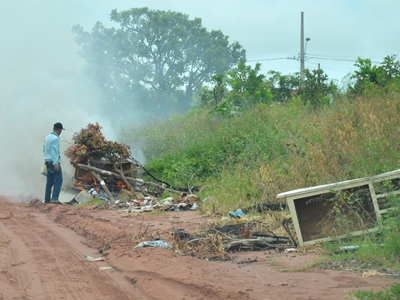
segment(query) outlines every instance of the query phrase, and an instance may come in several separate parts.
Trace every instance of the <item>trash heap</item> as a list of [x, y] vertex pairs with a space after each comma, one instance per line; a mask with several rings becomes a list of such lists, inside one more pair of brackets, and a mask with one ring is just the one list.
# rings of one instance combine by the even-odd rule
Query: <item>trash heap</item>
[[180, 197], [176, 198], [170, 197], [160, 200], [154, 197], [149, 196], [145, 197], [138, 194], [135, 199], [129, 199], [125, 201], [117, 200], [114, 204], [122, 211], [129, 213], [135, 213], [155, 211], [173, 211], [180, 212], [178, 211], [198, 210], [200, 200], [198, 196], [194, 194], [190, 194], [182, 193]]
[[183, 229], [178, 229], [173, 232], [173, 238], [170, 243], [178, 253], [192, 256], [208, 260], [232, 260], [231, 254], [235, 252], [244, 251], [257, 251], [269, 249], [278, 252], [296, 252], [295, 246], [290, 238], [286, 236], [273, 233], [272, 227], [281, 232], [281, 225], [277, 223], [273, 224], [263, 219], [249, 218], [244, 216], [240, 218], [232, 218], [229, 222], [221, 224], [215, 224], [211, 226], [191, 232], [187, 232]]
[[[198, 210], [202, 202], [197, 195], [190, 192], [180, 191], [164, 183], [160, 184], [145, 181], [136, 177], [130, 165], [135, 162], [135, 168], [145, 168], [132, 157], [129, 146], [115, 142], [106, 140], [101, 132], [101, 126], [97, 123], [88, 125], [73, 136], [74, 144], [68, 148], [65, 153], [76, 170], [74, 188], [80, 190], [69, 204], [82, 203], [97, 199], [103, 200], [103, 203], [95, 207], [113, 208], [128, 214], [126, 215], [155, 211], [181, 211]], [[246, 209], [237, 209], [226, 216], [229, 222], [222, 225], [215, 224], [194, 232], [186, 232], [183, 228], [177, 229], [163, 241], [149, 236], [138, 238], [136, 248], [155, 247], [171, 248], [180, 254], [189, 255], [208, 260], [229, 260], [231, 252], [268, 249], [286, 249], [297, 245], [287, 228], [283, 225], [289, 237], [274, 233], [271, 229], [271, 224], [248, 218], [247, 213], [251, 211], [270, 209], [278, 210], [282, 207], [271, 207], [266, 204], [262, 207], [257, 207]], [[166, 191], [176, 197], [159, 198]], [[85, 258], [94, 261], [91, 257]]]
[[89, 123], [86, 128], [82, 128], [79, 132], [74, 134], [73, 138], [74, 144], [65, 151], [65, 155], [69, 158], [71, 163], [76, 168], [75, 177], [74, 188], [82, 191], [71, 202], [71, 204], [86, 202], [95, 198], [103, 200], [113, 206], [122, 202], [130, 208], [137, 206], [141, 208], [149, 205], [142, 205], [143, 201], [150, 201], [144, 197], [151, 197], [151, 207], [157, 204], [162, 207], [171, 206], [182, 209], [184, 204], [188, 205], [187, 201], [182, 202], [182, 204], [165, 201], [161, 203], [155, 201], [156, 195], [161, 194], [165, 191], [180, 195], [182, 192], [164, 184], [161, 185], [153, 182], [148, 182], [136, 177], [137, 172], [140, 168], [145, 169], [131, 154], [129, 146], [124, 144], [106, 140], [101, 131], [102, 127], [97, 123], [93, 124]]

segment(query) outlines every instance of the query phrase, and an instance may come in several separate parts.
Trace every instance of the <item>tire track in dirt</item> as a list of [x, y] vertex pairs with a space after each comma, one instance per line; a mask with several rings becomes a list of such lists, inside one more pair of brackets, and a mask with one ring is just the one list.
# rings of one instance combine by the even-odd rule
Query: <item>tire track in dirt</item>
[[[110, 244], [111, 249], [104, 251], [108, 253], [107, 260], [111, 265], [122, 273], [129, 282], [137, 298], [144, 299], [238, 299], [248, 299], [247, 293], [222, 288], [218, 287], [218, 283], [211, 280], [204, 280], [208, 272], [197, 271], [194, 281], [189, 277], [176, 276], [183, 270], [177, 265], [176, 272], [171, 272], [165, 268], [169, 269], [172, 264], [179, 264], [179, 257], [170, 258], [175, 255], [168, 249], [135, 249], [137, 242], [132, 238], [139, 229], [134, 227], [125, 227], [118, 223], [114, 223], [107, 219], [90, 215], [87, 210], [78, 210], [68, 206], [57, 206], [49, 207], [30, 203], [36, 208], [47, 215], [49, 219], [68, 228], [85, 237], [88, 245], [101, 250], [103, 244]], [[143, 257], [150, 254], [148, 258]], [[199, 273], [204, 273], [198, 277]]]
[[[24, 212], [20, 213], [12, 210], [16, 207], [10, 206], [5, 203], [1, 203], [0, 226], [0, 252], [1, 280], [11, 288], [7, 291], [3, 291], [3, 299], [134, 299], [134, 297], [120, 290], [117, 284], [111, 281], [109, 277], [99, 271], [97, 266], [83, 259], [81, 255], [65, 240], [56, 233], [47, 225], [39, 222], [28, 213]], [[8, 257], [13, 257], [12, 262]]]
[[[397, 281], [393, 278], [363, 278], [350, 272], [329, 270], [317, 271], [311, 269], [306, 272], [294, 272], [295, 268], [305, 267], [312, 261], [308, 255], [252, 252], [235, 254], [232, 262], [217, 262], [201, 260], [189, 255], [182, 255], [169, 249], [153, 248], [135, 248], [138, 242], [152, 237], [155, 231], [160, 239], [168, 241], [172, 230], [168, 220], [177, 216], [176, 214], [157, 216], [146, 215], [126, 218], [118, 211], [87, 208], [79, 208], [63, 205], [43, 205], [40, 200], [34, 199], [29, 203], [14, 203], [4, 204], [0, 195], [0, 300], [9, 299], [120, 299], [184, 299], [188, 300], [217, 299], [345, 299], [344, 290], [353, 291], [359, 289], [381, 289]], [[83, 257], [84, 253], [95, 256], [100, 253], [107, 257], [106, 262], [95, 263], [86, 261]], [[100, 272], [97, 267], [105, 265], [113, 267], [116, 272]], [[179, 214], [180, 226], [186, 226], [187, 214]], [[240, 265], [238, 261], [257, 258], [257, 263]], [[282, 272], [287, 268], [288, 272]]]
[[[226, 299], [228, 292], [223, 295], [225, 291], [216, 289], [209, 284], [205, 284], [201, 285], [190, 282], [186, 282], [169, 277], [164, 276], [156, 272], [148, 271], [134, 271], [128, 273], [127, 278], [139, 289], [142, 294], [149, 298], [152, 298], [154, 291], [154, 286], [163, 291], [164, 299]], [[242, 296], [244, 297], [239, 297], [244, 300], [249, 298]], [[235, 297], [228, 297], [232, 299], [239, 299]]]

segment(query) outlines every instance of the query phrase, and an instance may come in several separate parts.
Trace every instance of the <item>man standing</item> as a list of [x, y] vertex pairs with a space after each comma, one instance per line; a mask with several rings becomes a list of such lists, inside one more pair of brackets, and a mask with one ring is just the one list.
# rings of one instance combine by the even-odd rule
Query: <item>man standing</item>
[[[47, 168], [47, 178], [45, 192], [45, 199], [44, 203], [49, 203], [51, 200], [58, 201], [59, 196], [63, 180], [62, 175], [62, 170], [60, 164], [61, 160], [60, 149], [60, 142], [59, 137], [61, 133], [64, 129], [62, 123], [56, 122], [53, 127], [53, 132], [48, 135], [45, 139], [43, 147], [44, 156], [44, 160]], [[51, 193], [53, 187], [53, 193]]]

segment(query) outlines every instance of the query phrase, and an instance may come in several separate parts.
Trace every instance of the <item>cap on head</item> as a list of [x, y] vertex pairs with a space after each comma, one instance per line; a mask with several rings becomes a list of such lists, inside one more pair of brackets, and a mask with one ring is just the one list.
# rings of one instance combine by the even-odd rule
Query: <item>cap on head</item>
[[58, 129], [56, 130], [62, 129], [60, 130], [65, 130], [65, 127], [64, 129], [62, 123], [58, 122], [54, 124], [53, 129]]

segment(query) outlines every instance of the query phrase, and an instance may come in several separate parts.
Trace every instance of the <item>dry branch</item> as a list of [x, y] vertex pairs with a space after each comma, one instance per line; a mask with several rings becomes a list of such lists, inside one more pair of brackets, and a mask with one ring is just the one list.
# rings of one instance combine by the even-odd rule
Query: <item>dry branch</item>
[[133, 187], [131, 185], [127, 180], [122, 169], [122, 165], [121, 164], [121, 169], [118, 168], [116, 163], [114, 162], [113, 161], [113, 166], [115, 171], [118, 172], [121, 177], [122, 180], [128, 189], [132, 192], [134, 191]]
[[110, 200], [112, 205], [114, 204], [115, 200], [111, 193], [110, 192], [108, 188], [105, 184], [101, 184], [105, 182], [103, 180], [96, 172], [92, 171], [91, 172], [92, 174], [100, 184], [102, 188], [106, 193], [108, 196]]
[[[113, 172], [104, 170], [88, 165], [75, 162], [70, 162], [75, 166], [73, 167], [78, 167], [95, 173], [109, 177], [118, 179], [123, 180], [123, 178], [120, 174]], [[125, 177], [126, 181], [132, 183], [136, 186], [151, 186], [160, 189], [166, 190], [175, 193], [181, 193], [181, 191], [176, 190], [169, 188], [161, 186], [152, 182], [144, 182], [143, 180], [131, 177]]]

